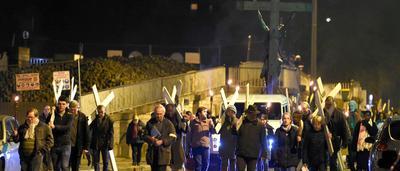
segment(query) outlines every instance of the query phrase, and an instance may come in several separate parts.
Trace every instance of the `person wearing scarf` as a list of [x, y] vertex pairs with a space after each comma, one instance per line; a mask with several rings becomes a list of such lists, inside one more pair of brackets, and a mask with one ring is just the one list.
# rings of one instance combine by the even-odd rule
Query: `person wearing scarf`
[[32, 108], [27, 111], [26, 118], [26, 122], [22, 125], [16, 130], [14, 131], [13, 140], [15, 143], [20, 142], [19, 150], [21, 169], [23, 171], [28, 171], [35, 170], [39, 171], [43, 169], [43, 156], [50, 151], [51, 147], [54, 145], [54, 141], [52, 133], [48, 125], [40, 121], [39, 120], [39, 114], [37, 109]]
[[131, 146], [132, 152], [132, 165], [140, 165], [141, 159], [141, 151], [143, 143], [144, 143], [143, 136], [145, 128], [145, 123], [141, 121], [137, 115], [138, 114], [134, 114], [133, 119], [129, 124], [127, 129], [126, 138], [126, 143]]
[[281, 127], [276, 130], [275, 134], [276, 140], [277, 142], [274, 144], [278, 145], [273, 149], [273, 153], [272, 160], [277, 164], [278, 168], [279, 171], [295, 171], [300, 159], [299, 159], [297, 138], [298, 134], [298, 130], [297, 126], [293, 125], [292, 126], [292, 121], [291, 114], [289, 113], [284, 113], [282, 116], [282, 123]]

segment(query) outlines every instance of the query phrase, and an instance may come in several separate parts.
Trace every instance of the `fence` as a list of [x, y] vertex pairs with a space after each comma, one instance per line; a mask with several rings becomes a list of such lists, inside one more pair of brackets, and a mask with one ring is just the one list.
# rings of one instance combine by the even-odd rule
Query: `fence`
[[[170, 92], [173, 86], [180, 80], [183, 82], [182, 95], [194, 94], [206, 91], [210, 89], [214, 89], [225, 86], [225, 67], [218, 67], [213, 69], [195, 72], [192, 71], [184, 74], [160, 78], [131, 85], [127, 85], [115, 88], [103, 90], [99, 92], [100, 99], [104, 99], [112, 90], [116, 96], [107, 109], [108, 113], [115, 113], [127, 110], [130, 110], [138, 106], [160, 102], [162, 99], [162, 88], [165, 86]], [[82, 95], [81, 100], [82, 107], [81, 110], [84, 113], [89, 114], [94, 112], [96, 107], [93, 93]]]

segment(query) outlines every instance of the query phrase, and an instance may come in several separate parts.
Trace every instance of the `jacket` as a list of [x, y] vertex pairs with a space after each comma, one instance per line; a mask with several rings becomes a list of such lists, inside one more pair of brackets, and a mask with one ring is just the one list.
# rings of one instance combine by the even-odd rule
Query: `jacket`
[[297, 138], [297, 132], [298, 130], [296, 126], [292, 125], [289, 131], [287, 132], [281, 127], [276, 130], [275, 134], [276, 140], [275, 147], [273, 147], [273, 154], [272, 159], [279, 165], [277, 166], [286, 168], [291, 167], [297, 167], [299, 160]]
[[314, 166], [319, 166], [319, 164], [328, 162], [327, 161], [327, 144], [324, 131], [322, 126], [322, 128], [320, 131], [316, 131], [312, 128], [308, 131], [304, 139], [303, 140], [303, 153], [302, 155], [303, 163]]
[[332, 141], [333, 147], [335, 152], [339, 151], [341, 146], [346, 147], [350, 136], [348, 131], [349, 129], [344, 115], [342, 112], [335, 108], [329, 118], [329, 114], [324, 108], [324, 113], [326, 117], [326, 122], [328, 125], [329, 131], [331, 132], [332, 136]]
[[229, 117], [226, 117], [225, 120], [222, 125], [219, 134], [220, 132], [220, 139], [219, 154], [222, 156], [226, 156], [232, 158], [234, 158], [237, 144], [237, 137], [234, 133], [233, 135], [233, 130], [235, 129], [234, 125], [237, 121], [237, 119], [236, 117], [232, 117], [230, 120]]
[[[175, 139], [176, 135], [175, 129], [172, 123], [172, 122], [167, 119], [164, 118], [161, 122], [158, 122], [156, 118], [153, 118], [148, 121], [146, 125], [145, 136], [144, 140], [149, 144], [148, 147], [146, 155], [146, 160], [148, 164], [153, 165], [169, 165], [171, 160], [171, 145]], [[163, 144], [157, 147], [154, 145], [150, 138], [153, 137], [152, 133], [155, 129], [157, 131], [161, 134], [155, 138], [162, 140]]]
[[200, 121], [197, 117], [196, 119], [190, 122], [190, 132], [188, 132], [187, 136], [188, 142], [191, 148], [202, 147], [210, 148], [210, 140], [211, 132], [213, 128], [213, 124], [211, 119], [207, 119], [203, 121]]
[[258, 119], [251, 121], [246, 117], [238, 131], [236, 132], [238, 141], [237, 142], [237, 148], [236, 152], [237, 156], [252, 158], [256, 158], [260, 157], [260, 155], [263, 157], [267, 157], [267, 152], [265, 142], [266, 136], [266, 132], [265, 128]]
[[[40, 153], [43, 155], [50, 152], [50, 150], [53, 146], [54, 145], [54, 141], [53, 136], [51, 130], [48, 125], [42, 122], [39, 122], [34, 131], [35, 131], [34, 153]], [[22, 124], [24, 125], [19, 126], [18, 130], [18, 134], [15, 136], [13, 136], [13, 141], [22, 143], [21, 142], [25, 141], [25, 134], [29, 127], [27, 123]], [[21, 145], [18, 151], [19, 151], [19, 155], [23, 157], [23, 150]]]
[[96, 115], [96, 117], [89, 126], [91, 133], [91, 139], [90, 148], [95, 150], [106, 149], [110, 150], [113, 149], [114, 137], [113, 121], [112, 120], [107, 114], [105, 114], [100, 124], [100, 119], [98, 115]]
[[171, 121], [174, 126], [176, 133], [177, 137], [175, 141], [171, 144], [172, 156], [171, 165], [175, 167], [176, 168], [181, 168], [183, 165], [185, 159], [184, 158], [184, 153], [182, 137], [184, 132], [186, 132], [187, 128], [186, 123], [181, 120], [183, 120], [178, 112], [176, 112], [172, 115], [176, 117], [168, 117], [166, 113], [166, 118]]
[[143, 137], [145, 130], [145, 125], [140, 119], [138, 122], [138, 135], [136, 139], [133, 139], [132, 134], [132, 130], [134, 125], [133, 121], [130, 122], [127, 129], [126, 136], [126, 143], [129, 144], [137, 144], [144, 143]]
[[78, 152], [77, 155], [80, 156], [81, 156], [83, 149], [89, 149], [90, 140], [89, 137], [89, 132], [88, 119], [85, 114], [81, 113], [83, 112], [78, 111], [78, 118], [76, 130], [76, 136], [75, 147], [76, 147]]
[[72, 119], [72, 114], [66, 111], [62, 117], [57, 113], [55, 114], [54, 121], [55, 128], [52, 129], [52, 131], [54, 138], [54, 146], [58, 146], [69, 145], [71, 144], [71, 130], [73, 118]]

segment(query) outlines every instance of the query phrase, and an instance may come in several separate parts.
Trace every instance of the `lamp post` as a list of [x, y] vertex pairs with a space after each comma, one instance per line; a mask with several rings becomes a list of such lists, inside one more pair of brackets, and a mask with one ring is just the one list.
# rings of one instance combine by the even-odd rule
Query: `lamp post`
[[14, 117], [17, 118], [18, 106], [18, 104], [20, 100], [20, 96], [18, 95], [13, 95], [14, 107], [15, 110]]
[[246, 61], [249, 61], [250, 60], [250, 56], [251, 44], [251, 37], [253, 36], [249, 35], [248, 34], [248, 39], [247, 52], [247, 56]]
[[78, 65], [78, 80], [79, 92], [79, 96], [78, 100], [81, 107], [81, 97], [82, 93], [81, 86], [81, 78], [80, 65], [80, 61], [82, 57], [83, 49], [83, 43], [80, 43], [79, 46], [79, 57], [77, 61]]

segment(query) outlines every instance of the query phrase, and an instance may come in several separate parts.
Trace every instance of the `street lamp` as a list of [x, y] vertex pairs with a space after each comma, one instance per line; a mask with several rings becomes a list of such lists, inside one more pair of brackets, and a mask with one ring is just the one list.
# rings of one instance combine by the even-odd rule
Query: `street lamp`
[[15, 111], [14, 115], [15, 119], [17, 116], [18, 108], [18, 104], [21, 99], [19, 95], [18, 94], [14, 94], [12, 98], [12, 99], [14, 103], [14, 107]]
[[245, 61], [249, 61], [250, 60], [250, 56], [251, 44], [251, 40], [252, 36], [250, 35], [248, 35], [248, 39], [247, 54], [247, 60]]

